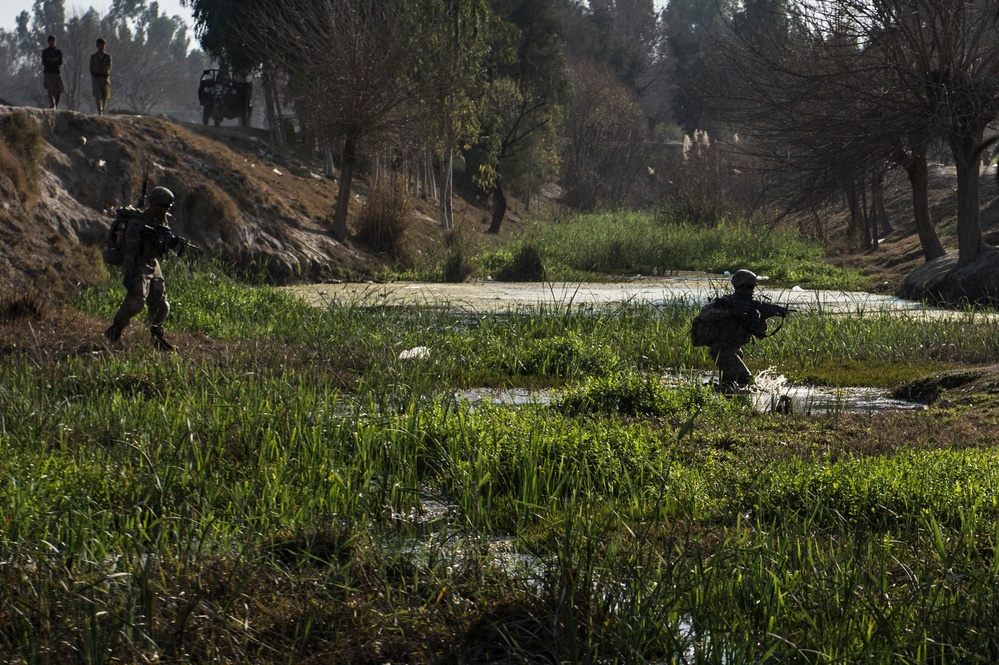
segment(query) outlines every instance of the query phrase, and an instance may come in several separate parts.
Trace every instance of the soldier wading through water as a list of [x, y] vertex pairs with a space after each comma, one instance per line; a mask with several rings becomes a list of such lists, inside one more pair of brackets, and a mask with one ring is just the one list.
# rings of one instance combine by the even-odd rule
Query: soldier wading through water
[[117, 345], [120, 341], [122, 333], [129, 325], [132, 318], [141, 312], [145, 305], [148, 309], [148, 322], [154, 345], [160, 350], [173, 351], [176, 347], [165, 339], [163, 325], [169, 313], [170, 309], [159, 262], [172, 247], [170, 240], [176, 238], [169, 230], [168, 212], [174, 201], [174, 194], [166, 187], [155, 187], [148, 195], [148, 207], [142, 211], [130, 209], [131, 213], [125, 226], [121, 246], [121, 263], [124, 273], [123, 283], [126, 289], [126, 295], [111, 324], [103, 334], [111, 345]]
[[753, 340], [767, 338], [767, 319], [776, 316], [785, 317], [791, 310], [781, 306], [754, 300], [753, 294], [758, 282], [756, 274], [748, 270], [740, 269], [732, 275], [731, 282], [734, 288], [734, 294], [714, 298], [707, 303], [692, 323], [691, 334], [693, 346], [708, 346], [710, 354], [720, 372], [720, 382], [717, 388], [724, 392], [737, 392], [748, 387], [753, 381], [753, 377], [743, 360], [742, 346]]

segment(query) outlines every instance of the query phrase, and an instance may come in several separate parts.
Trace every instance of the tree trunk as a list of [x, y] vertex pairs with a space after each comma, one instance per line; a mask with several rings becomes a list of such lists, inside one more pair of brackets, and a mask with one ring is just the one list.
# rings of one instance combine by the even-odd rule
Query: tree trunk
[[980, 221], [980, 157], [979, 148], [983, 131], [968, 131], [950, 138], [950, 147], [955, 160], [958, 185], [957, 192], [958, 200], [957, 221], [959, 265], [967, 265], [975, 261], [985, 247]]
[[443, 156], [441, 167], [440, 198], [441, 221], [442, 227], [446, 230], [450, 230], [454, 228], [453, 213], [453, 150], [447, 150]]
[[265, 113], [271, 137], [277, 146], [284, 146], [286, 142], [279, 99], [278, 100], [277, 88], [271, 67], [266, 64], [262, 67], [261, 78], [265, 102]]
[[432, 151], [428, 150], [426, 152], [424, 167], [424, 200], [436, 200], [437, 196], [436, 181], [434, 177], [433, 155]]
[[873, 204], [868, 208], [867, 197], [866, 182], [860, 189], [860, 203], [863, 225], [865, 248], [870, 250], [877, 249], [878, 245], [877, 222], [873, 214]]
[[852, 181], [845, 186], [845, 194], [850, 215], [848, 226], [849, 235], [855, 239], [863, 228], [863, 212], [859, 202], [856, 190], [856, 183]]
[[356, 162], [356, 130], [348, 129], [344, 142], [342, 152], [339, 187], [333, 221], [332, 235], [338, 241], [342, 242], [346, 240], [347, 234], [347, 216], [351, 190], [353, 172]]
[[926, 155], [924, 151], [906, 160], [904, 164], [911, 186], [913, 209], [916, 229], [924, 255], [925, 262], [929, 262], [944, 255], [945, 251], [934, 228], [930, 214], [928, 199], [928, 172]]
[[877, 229], [880, 227], [882, 233], [886, 236], [892, 233], [893, 231], [886, 209], [885, 200], [884, 175], [884, 171], [879, 171], [872, 180], [872, 215], [875, 221], [875, 233], [878, 233]]
[[493, 193], [493, 208], [491, 224], [487, 230], [488, 234], [498, 234], [507, 209], [506, 199], [501, 184], [497, 183]]

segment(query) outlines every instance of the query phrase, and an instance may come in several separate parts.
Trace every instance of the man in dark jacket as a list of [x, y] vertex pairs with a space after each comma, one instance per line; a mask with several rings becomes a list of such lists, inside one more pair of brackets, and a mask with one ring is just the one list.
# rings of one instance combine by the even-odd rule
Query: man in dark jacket
[[57, 110], [61, 94], [64, 89], [63, 80], [61, 76], [61, 68], [63, 64], [63, 55], [61, 50], [56, 47], [56, 39], [54, 35], [48, 35], [48, 47], [42, 51], [41, 56], [43, 67], [44, 86], [48, 94], [49, 100], [49, 108]]

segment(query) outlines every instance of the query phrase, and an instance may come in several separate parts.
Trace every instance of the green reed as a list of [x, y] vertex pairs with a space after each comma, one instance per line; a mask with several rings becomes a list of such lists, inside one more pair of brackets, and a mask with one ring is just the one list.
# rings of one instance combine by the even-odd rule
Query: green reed
[[[168, 274], [177, 330], [198, 332], [226, 342], [218, 353], [156, 354], [134, 342], [120, 352], [41, 360], [11, 355], [0, 368], [0, 651], [16, 662], [394, 661], [697, 662], [990, 662], [999, 657], [996, 595], [999, 471], [992, 449], [995, 410], [983, 409], [977, 423], [959, 423], [960, 413], [937, 411], [835, 418], [760, 414], [691, 382], [661, 382], [667, 368], [710, 367], [710, 360], [686, 340], [693, 308], [687, 303], [594, 310], [568, 304], [473, 316], [429, 308], [307, 307], [272, 289], [245, 287], [212, 274], [185, 270]], [[799, 313], [778, 336], [746, 348], [749, 364], [837, 379], [834, 368], [904, 363], [929, 367], [990, 361], [997, 342], [995, 324], [980, 312], [939, 320]], [[555, 390], [550, 404], [514, 408], [459, 400], [452, 390], [481, 381], [497, 385], [546, 385]], [[90, 313], [108, 316], [119, 294], [93, 291], [81, 305]], [[431, 357], [400, 361], [398, 352], [423, 344]], [[503, 540], [523, 565], [513, 566], [496, 547]], [[960, 425], [959, 446], [940, 438]], [[216, 293], [230, 294], [222, 317]]]
[[[692, 224], [647, 211], [619, 211], [574, 216], [559, 223], [533, 226], [516, 243], [529, 243], [540, 253], [548, 268], [548, 279], [577, 279], [580, 273], [664, 275], [677, 270], [693, 270], [720, 273], [745, 267], [769, 276], [775, 283], [798, 284], [805, 287], [859, 289], [868, 283], [859, 273], [835, 268], [823, 262], [823, 250], [820, 244], [802, 236], [792, 229], [774, 228], [759, 219], [723, 223], [713, 226]], [[481, 258], [482, 264], [495, 267], [502, 257], [513, 255], [513, 249], [502, 249]]]

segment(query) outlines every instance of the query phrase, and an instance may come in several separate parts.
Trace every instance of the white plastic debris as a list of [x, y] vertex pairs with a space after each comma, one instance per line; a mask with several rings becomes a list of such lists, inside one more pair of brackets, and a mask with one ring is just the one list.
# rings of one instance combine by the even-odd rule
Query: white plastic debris
[[276, 168], [272, 169], [272, 171], [279, 176], [282, 175], [284, 174], [279, 170]]
[[411, 349], [405, 350], [399, 353], [398, 358], [399, 360], [420, 359], [425, 359], [430, 357], [431, 351], [427, 346], [419, 346]]

